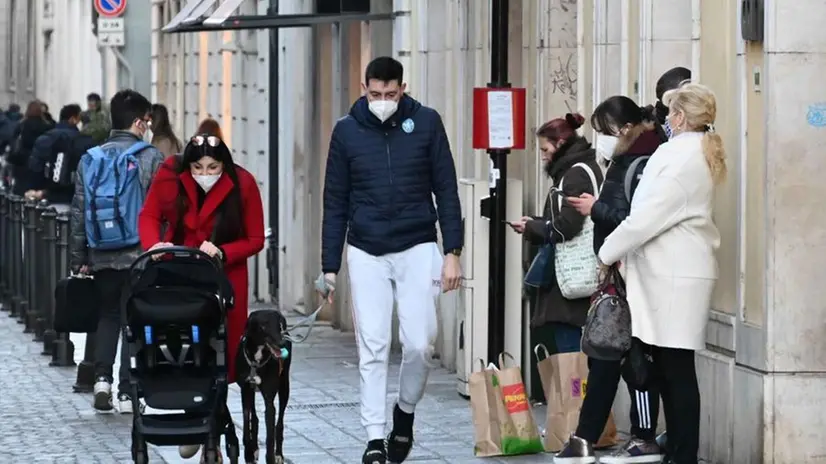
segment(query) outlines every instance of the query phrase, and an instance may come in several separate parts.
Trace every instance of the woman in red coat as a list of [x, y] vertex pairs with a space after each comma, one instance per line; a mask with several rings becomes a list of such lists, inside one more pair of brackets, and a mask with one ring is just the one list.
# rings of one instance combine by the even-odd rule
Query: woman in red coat
[[[151, 185], [139, 218], [139, 229], [142, 246], [145, 250], [175, 245], [197, 248], [206, 253], [223, 261], [225, 271], [234, 291], [235, 307], [228, 313], [227, 340], [228, 382], [235, 381], [235, 358], [248, 315], [248, 283], [247, 260], [263, 249], [265, 238], [262, 202], [256, 181], [250, 173], [233, 162], [229, 148], [217, 137], [204, 134], [193, 137], [184, 150], [182, 156], [174, 156], [167, 159], [157, 173]], [[162, 226], [168, 224], [162, 235]]]

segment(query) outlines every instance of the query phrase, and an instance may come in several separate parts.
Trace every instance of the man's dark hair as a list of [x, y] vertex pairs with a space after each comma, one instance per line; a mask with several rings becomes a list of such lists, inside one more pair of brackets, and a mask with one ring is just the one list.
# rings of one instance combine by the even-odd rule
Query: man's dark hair
[[400, 86], [403, 84], [403, 65], [392, 57], [384, 56], [373, 59], [366, 68], [365, 75], [365, 85], [369, 85], [370, 80], [378, 80], [382, 82], [386, 82], [397, 81]]
[[99, 94], [92, 92], [94, 93], [89, 93], [86, 98], [87, 98], [87, 101], [90, 101], [101, 102], [101, 97]]
[[112, 129], [117, 130], [126, 130], [130, 128], [136, 119], [145, 119], [151, 111], [151, 102], [138, 92], [130, 89], [126, 89], [118, 92], [112, 98], [110, 102], [110, 111], [111, 115]]
[[668, 91], [677, 88], [683, 81], [690, 80], [692, 76], [691, 71], [684, 67], [674, 67], [663, 74], [658, 80], [656, 84], [656, 96], [658, 100], [662, 100], [663, 94]]
[[13, 103], [9, 105], [8, 110], [9, 113], [20, 113], [21, 109], [20, 105], [16, 104], [17, 103]]
[[80, 105], [76, 104], [70, 104], [65, 106], [60, 110], [59, 117], [60, 122], [68, 122], [72, 118], [79, 118], [82, 112]]

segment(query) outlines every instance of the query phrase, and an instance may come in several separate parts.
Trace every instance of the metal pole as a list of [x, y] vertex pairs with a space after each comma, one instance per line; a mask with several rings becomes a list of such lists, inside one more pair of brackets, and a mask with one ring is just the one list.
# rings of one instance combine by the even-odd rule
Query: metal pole
[[3, 182], [0, 182], [0, 266], [2, 266], [2, 273], [0, 273], [0, 310], [9, 311], [9, 285], [11, 253], [8, 247], [9, 229], [9, 193]]
[[42, 331], [43, 350], [41, 354], [47, 356], [52, 356], [57, 333], [53, 330], [54, 320], [54, 299], [53, 294], [58, 279], [57, 256], [57, 241], [56, 220], [57, 214], [54, 208], [48, 208], [42, 215], [43, 233], [42, 237], [44, 250], [42, 265], [45, 272], [41, 274], [45, 280], [44, 304], [41, 310], [41, 317], [38, 321], [37, 330]]
[[[271, 299], [278, 302], [280, 257], [279, 242], [279, 207], [280, 191], [279, 122], [280, 118], [279, 105], [279, 54], [280, 44], [278, 28], [270, 28], [269, 79], [270, 104], [269, 113], [269, 209], [268, 261]], [[279, 0], [269, 0], [268, 15], [279, 15]]]
[[[69, 275], [69, 216], [65, 213], [60, 213], [56, 219], [57, 227], [57, 240], [58, 252], [57, 269], [61, 277]], [[74, 346], [67, 333], [59, 333], [54, 343], [54, 347], [52, 355], [52, 360], [49, 365], [61, 367], [74, 366]]]
[[[505, 342], [505, 257], [506, 253], [505, 230], [507, 189], [507, 156], [511, 150], [488, 150], [494, 169], [499, 172], [495, 182], [495, 187], [490, 189], [491, 205], [489, 249], [488, 355], [488, 361], [495, 362], [504, 350]], [[508, 80], [508, 20], [509, 0], [492, 0], [491, 19], [491, 81], [487, 86], [491, 88], [507, 88], [511, 86]]]
[[42, 215], [49, 207], [47, 200], [42, 200], [35, 205], [34, 223], [32, 263], [33, 270], [31, 271], [32, 279], [30, 283], [31, 294], [29, 310], [26, 321], [26, 328], [34, 333], [33, 342], [43, 342], [43, 322], [46, 302], [51, 291], [47, 287], [48, 283], [46, 279], [48, 270], [44, 265], [45, 254], [48, 252], [44, 241], [45, 229]]
[[18, 317], [22, 300], [22, 275], [23, 271], [22, 262], [23, 258], [22, 251], [22, 220], [21, 220], [23, 200], [19, 196], [13, 195], [10, 198], [10, 237], [11, 271], [10, 281], [11, 285], [11, 296], [10, 315], [15, 318]]
[[[23, 236], [23, 259], [22, 294], [22, 299], [18, 316], [18, 323], [22, 324], [26, 324], [32, 302], [34, 274], [35, 227], [36, 213], [35, 209], [36, 205], [35, 201], [26, 199], [22, 205], [21, 221]], [[31, 333], [31, 327], [24, 326], [24, 333]]]

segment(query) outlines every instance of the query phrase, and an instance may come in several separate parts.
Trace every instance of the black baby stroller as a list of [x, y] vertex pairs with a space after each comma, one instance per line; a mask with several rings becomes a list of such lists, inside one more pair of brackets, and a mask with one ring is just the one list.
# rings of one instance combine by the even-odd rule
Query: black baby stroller
[[[130, 382], [134, 414], [132, 434], [132, 452], [134, 463], [148, 463], [147, 443], [163, 446], [205, 444], [205, 463], [217, 463], [221, 435], [226, 435], [226, 449], [230, 464], [238, 462], [239, 444], [226, 402], [228, 394], [226, 336], [226, 313], [233, 305], [232, 289], [218, 261], [194, 248], [172, 247], [146, 252], [134, 262], [130, 271], [130, 294], [125, 304], [127, 323], [125, 333], [130, 351]], [[166, 414], [143, 414], [138, 401], [141, 396], [152, 409], [186, 411]]]

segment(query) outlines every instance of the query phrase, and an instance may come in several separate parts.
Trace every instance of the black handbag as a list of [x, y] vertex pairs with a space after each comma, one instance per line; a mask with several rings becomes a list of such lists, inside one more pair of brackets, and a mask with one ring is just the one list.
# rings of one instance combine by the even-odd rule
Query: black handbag
[[53, 329], [59, 333], [92, 333], [96, 332], [99, 319], [101, 302], [99, 292], [93, 277], [89, 276], [71, 276], [58, 281], [54, 293], [55, 303], [54, 320]]
[[608, 361], [619, 361], [623, 359], [631, 348], [632, 342], [631, 316], [626, 297], [624, 283], [615, 264], [607, 270], [595, 294], [592, 298], [592, 303], [589, 309], [582, 335], [582, 352], [591, 358]]
[[653, 383], [654, 374], [653, 351], [654, 347], [643, 342], [637, 338], [633, 338], [631, 347], [623, 361], [621, 373], [623, 378], [628, 386], [638, 391], [648, 391]]

